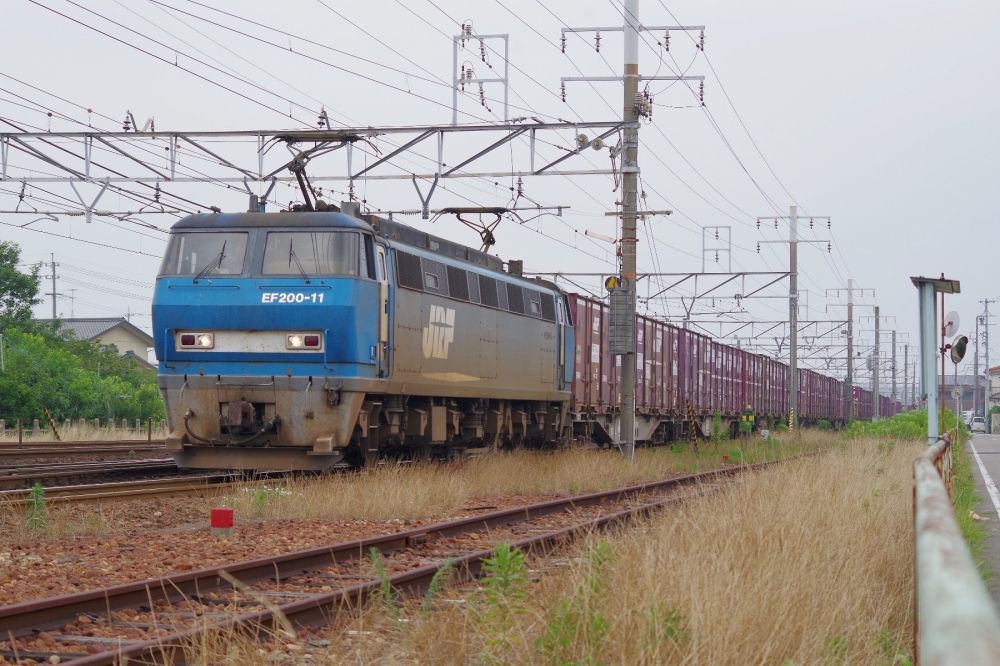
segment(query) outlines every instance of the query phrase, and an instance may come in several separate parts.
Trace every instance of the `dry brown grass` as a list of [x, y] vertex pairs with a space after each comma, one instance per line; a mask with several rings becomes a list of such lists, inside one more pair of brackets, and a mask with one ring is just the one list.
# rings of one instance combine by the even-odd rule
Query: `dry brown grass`
[[55, 540], [78, 536], [106, 536], [123, 534], [128, 531], [130, 525], [122, 519], [129, 513], [128, 508], [123, 502], [103, 502], [85, 505], [75, 505], [64, 503], [55, 503], [46, 510], [44, 519], [33, 528], [28, 523], [24, 506], [0, 499], [0, 545], [39, 540]]
[[303, 641], [264, 645], [248, 641], [198, 653], [200, 663], [303, 663], [306, 652], [315, 664], [385, 663], [390, 664], [767, 664], [784, 665], [909, 664], [912, 635], [912, 568], [911, 463], [922, 447], [920, 442], [895, 444], [867, 439], [813, 458], [800, 460], [754, 475], [719, 492], [670, 508], [655, 520], [574, 546], [562, 557], [527, 564], [541, 572], [537, 583], [529, 583], [526, 602], [512, 602], [514, 621], [502, 632], [483, 615], [489, 608], [480, 592], [450, 588], [442, 596], [458, 603], [441, 603], [425, 614], [416, 603], [403, 607], [404, 625], [379, 608], [337, 622], [328, 633], [329, 646], [318, 650]]
[[[516, 639], [507, 650], [498, 651], [492, 634], [467, 613], [453, 609], [407, 626], [390, 646], [369, 645], [385, 663], [469, 663], [481, 660], [525, 664], [605, 663], [610, 664], [907, 664], [912, 636], [912, 566], [911, 465], [921, 443], [890, 445], [868, 440], [817, 458], [794, 462], [759, 474], [720, 493], [690, 501], [654, 521], [610, 537], [610, 561], [602, 566], [595, 564], [595, 538], [568, 567], [543, 576], [535, 586], [514, 631]], [[545, 635], [556, 635], [556, 649], [547, 653], [543, 648]], [[344, 663], [343, 655], [331, 655], [331, 663]]]
[[446, 464], [385, 465], [376, 469], [314, 478], [301, 478], [280, 482], [252, 483], [236, 490], [227, 500], [241, 519], [318, 519], [409, 520], [450, 515], [471, 500], [489, 503], [489, 497], [570, 494], [599, 491], [712, 469], [739, 462], [755, 462], [827, 448], [841, 442], [838, 434], [807, 432], [803, 436], [780, 439], [769, 445], [751, 444], [740, 448], [736, 442], [703, 443], [699, 457], [687, 446], [679, 446], [637, 450], [635, 461], [625, 461], [616, 450], [568, 449], [549, 454], [524, 451]]
[[[116, 424], [104, 424], [99, 428], [95, 428], [92, 421], [84, 423], [74, 422], [67, 426], [61, 422], [57, 422], [57, 431], [61, 441], [129, 440], [134, 439], [144, 440], [148, 437], [147, 422], [143, 421], [138, 432], [134, 427], [134, 421], [129, 423], [128, 427], [123, 428], [120, 421]], [[40, 421], [41, 428], [37, 431], [32, 431], [30, 423], [24, 424], [22, 436], [24, 442], [51, 442], [56, 441], [46, 423]], [[18, 434], [15, 421], [6, 421], [6, 429], [0, 432], [0, 443], [7, 444], [18, 441]], [[161, 426], [159, 421], [154, 421], [152, 440], [163, 440], [169, 432], [166, 426]]]

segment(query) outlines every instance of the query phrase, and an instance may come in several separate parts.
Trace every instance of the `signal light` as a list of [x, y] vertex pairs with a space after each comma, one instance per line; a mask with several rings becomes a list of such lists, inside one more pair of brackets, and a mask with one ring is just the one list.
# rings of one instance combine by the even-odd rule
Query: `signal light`
[[195, 336], [192, 334], [185, 334], [181, 336], [181, 344], [185, 346], [195, 346]]
[[304, 347], [319, 347], [319, 341], [320, 339], [318, 335], [308, 335], [304, 337]]

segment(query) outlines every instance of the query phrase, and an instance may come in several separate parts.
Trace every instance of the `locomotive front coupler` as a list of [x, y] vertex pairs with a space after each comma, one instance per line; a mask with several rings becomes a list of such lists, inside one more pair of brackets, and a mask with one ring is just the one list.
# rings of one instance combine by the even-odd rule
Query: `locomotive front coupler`
[[206, 438], [196, 435], [190, 428], [189, 420], [195, 417], [195, 413], [189, 407], [185, 412], [183, 418], [186, 435], [192, 439], [192, 440], [212, 445], [237, 446], [244, 446], [266, 434], [276, 432], [277, 428], [282, 422], [281, 418], [278, 414], [266, 421], [262, 422], [258, 430], [245, 439], [237, 441], [230, 434], [228, 438], [223, 437], [217, 438]]

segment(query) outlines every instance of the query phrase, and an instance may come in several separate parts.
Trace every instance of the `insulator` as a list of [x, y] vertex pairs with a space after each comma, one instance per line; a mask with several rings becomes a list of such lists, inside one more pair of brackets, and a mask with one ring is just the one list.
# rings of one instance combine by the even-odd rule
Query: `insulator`
[[715, 240], [719, 240], [719, 232], [717, 229], [715, 232]]
[[601, 32], [597, 31], [595, 36], [596, 52], [600, 53], [600, 44], [601, 38], [600, 33]]
[[814, 224], [814, 220], [811, 218], [810, 217], [809, 224], [810, 229], [813, 229]]
[[461, 88], [464, 92], [465, 86], [465, 82], [464, 84], [465, 76], [465, 68], [464, 63], [461, 68], [460, 74]]
[[760, 221], [758, 218], [756, 225], [758, 230], [760, 229]]
[[699, 46], [698, 48], [703, 51], [704, 51], [705, 41], [705, 34], [703, 29], [700, 34]]
[[126, 132], [130, 131], [131, 127], [131, 123], [130, 119], [131, 115], [130, 111], [127, 110], [125, 118], [123, 122], [123, 130]]
[[829, 219], [827, 219], [827, 225], [828, 229], [831, 229], [831, 220]]
[[758, 255], [761, 251], [761, 247], [759, 242], [757, 244], [757, 248], [756, 248]]
[[719, 261], [719, 255], [717, 250], [715, 253], [715, 262], [718, 263]]
[[779, 220], [775, 219], [774, 224], [775, 229], [778, 229], [778, 221]]
[[828, 253], [832, 253], [832, 245], [829, 241], [828, 244]]
[[482, 83], [480, 83], [479, 86], [479, 94], [481, 105], [485, 107], [486, 103], [485, 102], [484, 92]]
[[485, 64], [486, 60], [486, 55], [484, 43], [481, 39], [480, 41], [480, 49], [481, 59]]
[[561, 49], [562, 53], [566, 53], [566, 36], [564, 32], [561, 37]]
[[463, 30], [465, 35], [472, 35], [473, 24], [470, 20], [468, 23], [464, 23], [463, 26]]
[[321, 111], [318, 118], [318, 126], [321, 128], [329, 128], [329, 122], [327, 112], [325, 111], [325, 107], [321, 107]]
[[561, 98], [562, 102], [566, 103], [566, 89], [565, 82], [561, 82]]
[[704, 106], [704, 81], [701, 81], [699, 87], [699, 97], [701, 105]]
[[665, 33], [664, 41], [665, 51], [669, 52], [670, 42], [670, 32], [668, 29]]
[[517, 182], [517, 190], [516, 190], [518, 197], [523, 196], [523, 181], [521, 177], [519, 175]]

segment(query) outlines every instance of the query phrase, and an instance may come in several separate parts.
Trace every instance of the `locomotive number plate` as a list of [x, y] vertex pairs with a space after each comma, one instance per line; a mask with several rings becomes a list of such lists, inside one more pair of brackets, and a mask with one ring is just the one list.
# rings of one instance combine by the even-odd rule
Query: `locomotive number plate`
[[303, 293], [279, 292], [267, 292], [262, 294], [262, 303], [281, 304], [323, 303], [324, 297], [324, 293], [315, 293], [307, 294]]

